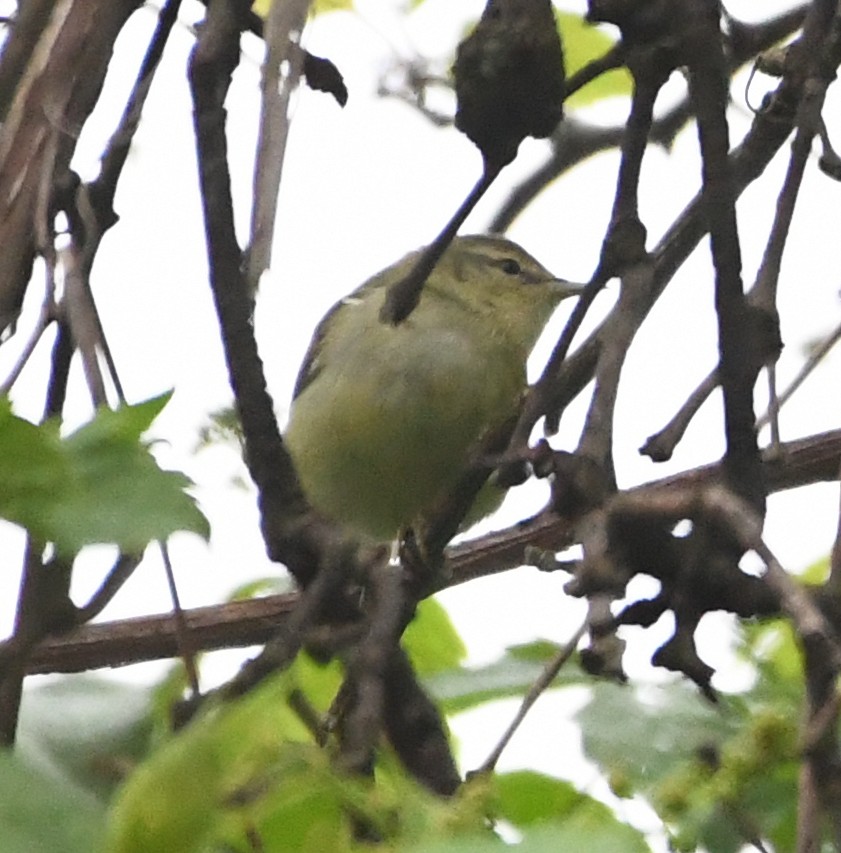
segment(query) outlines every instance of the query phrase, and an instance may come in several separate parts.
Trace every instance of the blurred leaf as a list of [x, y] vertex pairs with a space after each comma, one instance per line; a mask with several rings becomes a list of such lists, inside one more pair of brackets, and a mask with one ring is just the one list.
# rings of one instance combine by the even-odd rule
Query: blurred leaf
[[517, 853], [558, 853], [558, 851], [598, 851], [598, 853], [651, 853], [651, 849], [646, 842], [643, 834], [628, 825], [595, 813], [590, 814], [577, 812], [560, 824], [547, 824], [525, 832], [521, 842], [516, 847]]
[[647, 797], [673, 834], [674, 849], [691, 851], [700, 846], [711, 853], [735, 853], [756, 838], [770, 839], [779, 853], [793, 849], [797, 802], [799, 700], [794, 696], [788, 674], [781, 678], [760, 661], [758, 683], [744, 694], [723, 697], [717, 707], [712, 707], [680, 682], [638, 691], [605, 684], [595, 685], [591, 702], [579, 713], [585, 753], [598, 764], [616, 792], [625, 796], [639, 792]]
[[127, 781], [110, 810], [107, 853], [192, 853], [220, 849], [246, 852], [257, 848], [266, 853], [341, 851], [356, 849], [351, 815], [386, 841], [401, 845], [390, 849], [409, 849], [410, 842], [463, 835], [473, 836], [487, 824], [487, 785], [469, 784], [453, 798], [438, 798], [407, 776], [387, 753], [377, 767], [376, 783], [343, 777], [331, 763], [330, 751], [309, 743], [310, 735], [289, 704], [294, 691], [313, 677], [322, 677], [331, 670], [306, 663], [301, 672], [298, 660], [290, 671], [274, 677], [245, 698], [208, 710], [156, 751]]
[[323, 715], [328, 711], [334, 700], [342, 682], [343, 676], [342, 668], [338, 660], [334, 659], [327, 663], [321, 663], [314, 660], [305, 652], [301, 652], [297, 657], [293, 666], [289, 668], [290, 689], [302, 694], [316, 712]]
[[699, 749], [710, 744], [721, 744], [726, 736], [737, 728], [739, 720], [702, 700], [698, 693], [681, 682], [674, 682], [638, 692], [631, 687], [599, 682], [593, 685], [592, 699], [575, 715], [581, 727], [585, 754], [599, 765], [607, 775], [618, 774], [636, 790], [645, 790], [672, 770], [681, 762], [694, 758]]
[[540, 638], [529, 642], [510, 646], [506, 650], [506, 654], [518, 660], [537, 662], [542, 664], [546, 664], [554, 658], [560, 652], [561, 648], [557, 643]]
[[218, 444], [223, 444], [235, 447], [239, 454], [243, 455], [244, 441], [241, 424], [237, 410], [232, 404], [217, 409], [208, 414], [206, 424], [199, 429], [198, 437], [194, 452], [199, 451]]
[[[563, 44], [566, 72], [568, 78], [592, 61], [604, 55], [614, 46], [615, 41], [603, 31], [587, 23], [580, 15], [564, 12], [556, 12]], [[589, 83], [566, 101], [566, 105], [573, 108], [587, 105], [611, 96], [629, 96], [632, 91], [632, 80], [627, 70], [623, 68], [604, 73]]]
[[[353, 9], [353, 0], [313, 0], [310, 7], [310, 15], [313, 16], [334, 11], [349, 10]], [[265, 19], [272, 5], [273, 0], [256, 0], [252, 5], [252, 9], [256, 14]]]
[[[400, 853], [503, 853], [510, 850], [510, 846], [496, 836], [489, 833], [484, 835], [477, 834], [445, 839], [429, 839], [401, 845], [399, 849]], [[518, 844], [516, 851], [520, 849]]]
[[403, 634], [403, 645], [410, 657], [417, 673], [422, 677], [449, 670], [458, 666], [466, 657], [466, 649], [445, 608], [435, 600], [430, 598], [423, 601], [418, 605], [415, 617]]
[[799, 581], [807, 585], [815, 586], [825, 583], [829, 576], [830, 572], [830, 559], [828, 555], [817, 560], [804, 569], [797, 577]]
[[209, 709], [178, 734], [171, 737], [128, 779], [111, 812], [109, 853], [152, 851], [198, 851], [221, 842], [238, 851], [249, 831], [259, 825], [264, 850], [341, 850], [348, 837], [347, 809], [340, 807], [346, 797], [346, 781], [329, 766], [329, 754], [311, 744], [312, 734], [293, 707], [292, 696], [301, 694], [319, 716], [325, 712], [334, 699], [342, 675], [337, 662], [323, 667], [301, 653], [291, 667], [238, 701]]
[[172, 853], [202, 850], [229, 832], [229, 823], [237, 817], [246, 804], [250, 805], [271, 785], [267, 777], [280, 759], [285, 741], [306, 739], [307, 731], [288, 706], [290, 680], [285, 672], [282, 677], [273, 678], [242, 700], [208, 710], [160, 748], [131, 775], [122, 789], [111, 811], [108, 850], [112, 853], [139, 853], [165, 850]]
[[[560, 646], [541, 640], [536, 642], [509, 648], [501, 659], [487, 666], [475, 668], [461, 667], [435, 674], [425, 682], [429, 690], [447, 713], [458, 713], [490, 701], [522, 695], [542, 673], [546, 663], [558, 653]], [[570, 660], [563, 668], [553, 683], [553, 687], [576, 686], [589, 686], [594, 680], [581, 670], [576, 662]]]
[[313, 0], [311, 7], [311, 15], [317, 15], [329, 12], [347, 10], [353, 9], [354, 5], [353, 0]]
[[239, 601], [264, 596], [280, 594], [288, 594], [294, 592], [296, 588], [294, 582], [290, 576], [282, 574], [277, 574], [250, 580], [236, 587], [227, 597], [227, 601]]
[[381, 786], [379, 768], [377, 778], [379, 793], [369, 801], [368, 808], [374, 808], [378, 815], [388, 816], [389, 840], [400, 853], [437, 850], [469, 851], [486, 849], [484, 843], [489, 842], [494, 850], [504, 849], [488, 824], [488, 815], [493, 812], [493, 785], [487, 777], [476, 777], [467, 781], [452, 797], [442, 798], [432, 794], [407, 775], [405, 771], [391, 772], [385, 784]]
[[773, 619], [746, 625], [743, 631], [743, 641], [737, 648], [738, 653], [757, 669], [760, 679], [753, 692], [765, 698], [769, 698], [766, 687], [772, 695], [780, 695], [784, 689], [787, 693], [794, 690], [798, 697], [803, 695], [803, 674], [802, 657], [795, 634], [790, 624], [784, 619]]
[[69, 783], [56, 781], [54, 777], [28, 765], [20, 756], [3, 750], [0, 755], [0, 847], [4, 853], [88, 853], [99, 849], [103, 835], [103, 810], [93, 796]]
[[220, 836], [223, 840], [220, 848], [248, 851], [257, 849], [265, 853], [287, 853], [294, 850], [303, 853], [342, 852], [351, 850], [353, 832], [349, 817], [351, 804], [358, 796], [359, 781], [343, 778], [330, 766], [328, 754], [314, 745], [288, 744], [281, 749], [271, 770], [242, 788], [226, 804], [226, 820]]
[[651, 802], [673, 832], [676, 850], [695, 850], [699, 845], [711, 853], [736, 853], [757, 839], [771, 839], [776, 853], [794, 852], [797, 821], [797, 794], [798, 762], [795, 756], [796, 732], [789, 720], [783, 727], [789, 730], [788, 744], [780, 753], [769, 752], [762, 736], [766, 723], [761, 720], [757, 726], [745, 728], [716, 753], [710, 753], [705, 760], [688, 761], [661, 781], [653, 790]]
[[176, 531], [187, 530], [208, 537], [208, 523], [185, 490], [192, 484], [182, 473], [161, 470], [141, 438], [171, 396], [167, 394], [133, 406], [99, 410], [92, 421], [62, 440], [54, 423], [36, 426], [13, 415], [7, 401], [0, 403], [0, 452], [4, 461], [0, 489], [0, 516], [21, 525], [42, 541], [54, 543], [60, 551], [71, 554], [92, 543], [116, 543], [124, 552], [140, 553], [151, 540], [164, 539]]
[[[560, 851], [615, 851], [619, 853], [648, 853], [649, 849], [641, 833], [620, 822], [607, 806], [577, 791], [568, 783], [534, 773], [523, 772], [503, 775], [495, 779], [498, 796], [503, 803], [500, 813], [495, 815], [512, 823], [522, 838], [514, 847], [517, 851], [556, 853]], [[512, 849], [495, 835], [486, 834], [468, 836], [447, 841], [437, 840], [402, 848], [417, 853], [479, 853]], [[535, 809], [545, 813], [545, 818], [520, 820], [522, 805], [528, 813]], [[536, 797], [537, 801], [529, 803], [529, 797]]]
[[117, 783], [146, 750], [151, 729], [150, 712], [151, 689], [86, 675], [77, 675], [54, 680], [23, 693], [17, 748], [33, 766], [51, 774], [56, 780], [86, 789], [104, 800], [111, 794]]
[[516, 826], [522, 827], [567, 816], [589, 798], [579, 792], [571, 783], [530, 771], [518, 771], [500, 775], [496, 779], [496, 787], [499, 798], [500, 815]]
[[517, 849], [540, 851], [545, 850], [592, 850], [631, 853], [650, 850], [642, 834], [620, 821], [608, 806], [578, 791], [571, 783], [530, 771], [521, 771], [502, 775], [495, 780], [499, 799], [499, 815], [523, 832], [523, 840]]

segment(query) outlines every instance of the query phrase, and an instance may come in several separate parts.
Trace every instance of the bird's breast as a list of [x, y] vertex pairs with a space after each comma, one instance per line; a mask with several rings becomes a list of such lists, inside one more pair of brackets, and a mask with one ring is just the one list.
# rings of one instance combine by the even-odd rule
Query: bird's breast
[[378, 330], [379, 348], [373, 351], [369, 341], [346, 341], [341, 353], [335, 352], [320, 363], [318, 375], [294, 403], [286, 438], [309, 499], [325, 513], [381, 538], [392, 538], [400, 527], [409, 524], [444, 491], [453, 486], [468, 464], [471, 451], [487, 430], [497, 428], [513, 416], [526, 381], [523, 358], [505, 351], [498, 340], [436, 328], [425, 330], [400, 327]]

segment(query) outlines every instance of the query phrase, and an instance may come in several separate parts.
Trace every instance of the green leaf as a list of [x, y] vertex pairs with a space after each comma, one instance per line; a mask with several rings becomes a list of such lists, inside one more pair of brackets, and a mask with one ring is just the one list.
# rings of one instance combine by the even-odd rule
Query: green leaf
[[227, 601], [241, 601], [263, 596], [292, 593], [296, 588], [293, 580], [287, 576], [278, 574], [252, 579], [234, 588], [227, 597]]
[[78, 675], [55, 680], [24, 692], [16, 747], [31, 763], [60, 781], [84, 788], [103, 799], [109, 796], [127, 767], [135, 763], [146, 751], [151, 730], [150, 709], [151, 690], [87, 675]]
[[518, 771], [497, 776], [496, 783], [500, 804], [500, 814], [515, 825], [521, 827], [568, 816], [573, 811], [587, 798], [571, 784], [542, 774], [530, 771]]
[[760, 667], [758, 684], [742, 695], [723, 697], [715, 708], [679, 682], [640, 692], [603, 684], [594, 687], [591, 703], [579, 713], [585, 753], [599, 764], [615, 791], [626, 796], [636, 792], [644, 794], [670, 829], [675, 849], [691, 851], [700, 846], [712, 853], [735, 853], [754, 837], [769, 838], [780, 853], [793, 849], [797, 798], [799, 701], [785, 684], [777, 686], [775, 677]]
[[642, 834], [620, 821], [609, 807], [575, 789], [570, 783], [530, 771], [520, 771], [499, 776], [496, 781], [499, 798], [499, 814], [523, 831], [523, 840], [517, 849], [540, 851], [545, 850], [592, 850], [631, 853], [650, 850]]
[[54, 423], [35, 426], [13, 415], [6, 400], [0, 406], [0, 452], [4, 461], [0, 490], [0, 516], [24, 527], [41, 541], [53, 542], [61, 553], [73, 554], [89, 543], [114, 543], [127, 553], [140, 553], [151, 540], [164, 539], [176, 531], [185, 530], [207, 537], [209, 524], [185, 491], [192, 483], [181, 473], [161, 470], [141, 438], [169, 399], [169, 393], [134, 406], [123, 406], [116, 410], [100, 410], [92, 421], [62, 440]]
[[403, 645], [410, 657], [417, 673], [422, 676], [428, 676], [457, 667], [466, 657], [466, 649], [447, 612], [441, 604], [431, 598], [423, 601], [419, 604], [414, 618], [403, 635]]
[[103, 834], [103, 810], [94, 797], [70, 784], [57, 782], [53, 777], [30, 766], [19, 756], [7, 751], [1, 751], [0, 758], [0, 844], [4, 853], [88, 853], [100, 849]]
[[542, 664], [546, 664], [558, 654], [561, 648], [557, 643], [544, 639], [539, 638], [532, 641], [511, 646], [506, 649], [506, 654], [517, 660], [536, 662]]
[[[511, 849], [509, 845], [505, 844], [501, 839], [493, 835], [487, 834], [483, 835], [473, 834], [448, 839], [426, 840], [419, 842], [402, 845], [398, 848], [401, 853], [505, 853]], [[518, 844], [516, 851], [520, 849]]]
[[14, 415], [8, 398], [0, 398], [0, 458], [2, 462], [2, 475], [0, 479], [0, 516], [10, 521], [26, 526], [38, 523], [41, 508], [57, 494], [62, 494], [70, 487], [72, 472], [69, 464], [62, 452], [56, 423], [48, 423], [40, 427]]
[[203, 450], [219, 444], [233, 446], [242, 456], [244, 452], [244, 439], [241, 422], [235, 405], [231, 404], [217, 409], [208, 415], [206, 424], [200, 428], [196, 445], [195, 451]]
[[829, 556], [825, 556], [812, 563], [798, 575], [798, 581], [807, 585], [816, 586], [825, 583], [829, 576], [831, 568]]
[[598, 851], [598, 853], [651, 853], [651, 849], [646, 842], [642, 833], [632, 827], [606, 815], [595, 813], [577, 812], [560, 824], [547, 824], [528, 831], [516, 847], [517, 853], [558, 853], [558, 851]]
[[[301, 795], [318, 814], [309, 814], [311, 831], [335, 836], [338, 810], [334, 800], [342, 795], [341, 781], [330, 770], [326, 753], [308, 744], [310, 733], [289, 704], [292, 692], [298, 688], [298, 661], [290, 670], [270, 680], [241, 700], [208, 710], [159, 749], [127, 780], [112, 809], [109, 825], [109, 853], [193, 853], [222, 842], [239, 851], [250, 828], [274, 817], [280, 809], [301, 809]], [[319, 782], [319, 796], [310, 790], [310, 774]], [[265, 846], [265, 851], [284, 848]], [[340, 831], [348, 833], [343, 822]]]
[[[612, 48], [615, 42], [603, 31], [587, 23], [581, 16], [565, 12], [556, 12], [564, 49], [565, 69], [568, 78], [592, 61], [602, 56]], [[632, 91], [632, 79], [627, 70], [623, 68], [606, 72], [589, 83], [566, 101], [566, 106], [574, 108], [587, 105], [608, 97], [630, 95]]]
[[[542, 673], [545, 666], [558, 652], [560, 647], [545, 640], [509, 648], [501, 659], [487, 666], [476, 668], [457, 668], [435, 674], [424, 683], [447, 713], [458, 713], [490, 701], [522, 695]], [[553, 683], [554, 687], [590, 685], [593, 678], [585, 674], [574, 661], [569, 661], [563, 668]]]
[[[310, 7], [310, 15], [315, 16], [330, 12], [346, 10], [352, 10], [354, 5], [352, 0], [313, 0]], [[252, 5], [252, 11], [262, 18], [266, 18], [272, 6], [273, 0], [256, 0]]]
[[675, 682], [638, 692], [632, 688], [604, 682], [593, 684], [592, 699], [576, 715], [581, 727], [585, 754], [601, 766], [607, 776], [615, 775], [634, 790], [646, 790], [682, 762], [693, 758], [699, 748], [712, 744], [720, 744], [740, 723], [738, 717], [704, 702], [697, 693], [681, 682]]
[[314, 16], [330, 12], [352, 10], [354, 5], [353, 0], [315, 0], [311, 5], [311, 14]]
[[481, 835], [488, 821], [489, 786], [479, 778], [450, 798], [438, 798], [409, 777], [386, 748], [377, 761], [375, 782], [346, 778], [331, 763], [331, 751], [311, 744], [311, 734], [292, 708], [292, 696], [304, 687], [311, 702], [312, 678], [339, 680], [332, 667], [318, 667], [300, 657], [289, 670], [267, 680], [260, 688], [234, 702], [211, 708], [163, 745], [130, 776], [114, 801], [108, 825], [108, 853], [204, 853], [211, 850], [252, 851], [257, 845], [265, 853], [341, 851], [361, 849], [353, 845], [354, 819], [370, 827], [392, 849], [406, 850], [423, 840]]

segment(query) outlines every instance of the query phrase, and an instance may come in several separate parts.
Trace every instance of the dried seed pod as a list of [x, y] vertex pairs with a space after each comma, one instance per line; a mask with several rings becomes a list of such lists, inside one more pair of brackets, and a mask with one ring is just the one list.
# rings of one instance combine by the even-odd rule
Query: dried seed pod
[[551, 0], [490, 0], [473, 32], [458, 46], [454, 70], [457, 109], [455, 123], [479, 148], [486, 162], [500, 168], [513, 160], [521, 141], [528, 136], [543, 138], [551, 134], [561, 119], [565, 80], [562, 48]]

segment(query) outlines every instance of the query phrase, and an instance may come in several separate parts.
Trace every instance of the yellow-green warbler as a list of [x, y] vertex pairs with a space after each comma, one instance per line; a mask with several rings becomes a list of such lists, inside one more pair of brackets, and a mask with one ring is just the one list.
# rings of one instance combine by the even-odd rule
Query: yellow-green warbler
[[[388, 287], [409, 271], [419, 254], [414, 252], [370, 279], [331, 309], [318, 326], [298, 378], [285, 439], [308, 499], [323, 513], [379, 541], [393, 540], [461, 478], [480, 439], [515, 416], [526, 385], [526, 361], [537, 339], [559, 301], [580, 291], [580, 286], [557, 279], [517, 244], [497, 236], [457, 236], [429, 276], [418, 305], [406, 320], [395, 327], [380, 321], [379, 314]], [[471, 523], [495, 510], [505, 493], [498, 487], [493, 494], [486, 488], [467, 518]]]

